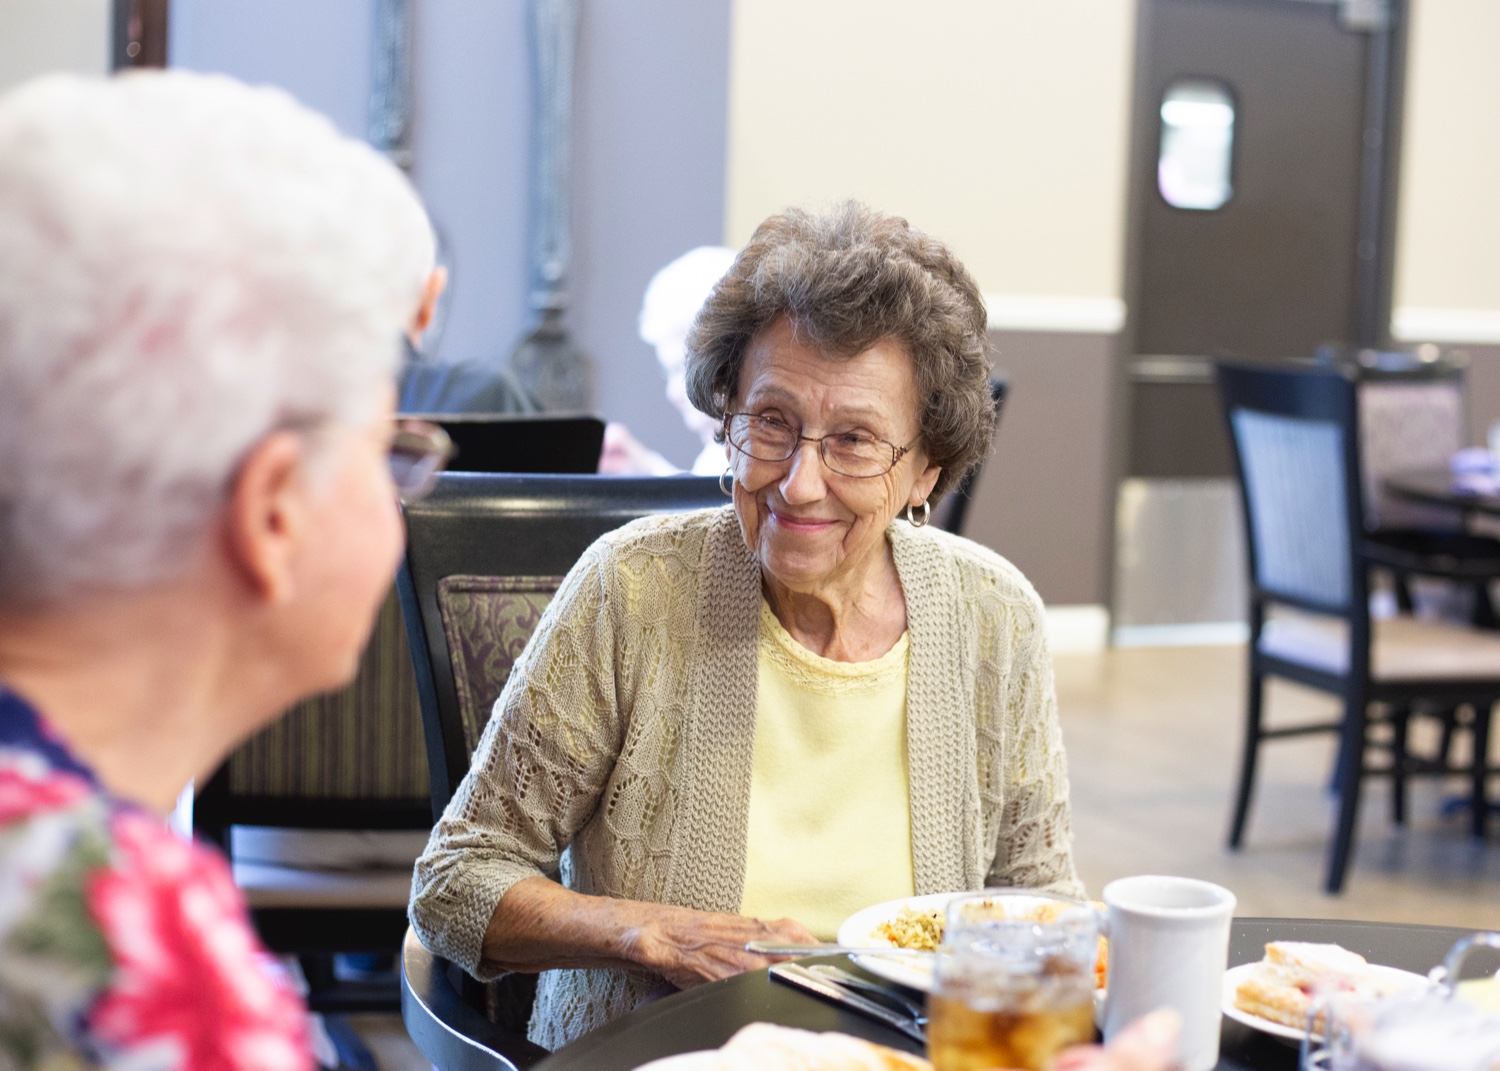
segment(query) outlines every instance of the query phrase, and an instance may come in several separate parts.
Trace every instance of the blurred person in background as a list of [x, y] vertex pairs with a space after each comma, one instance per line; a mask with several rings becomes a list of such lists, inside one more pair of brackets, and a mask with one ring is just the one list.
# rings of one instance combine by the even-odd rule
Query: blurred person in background
[[[686, 339], [697, 315], [735, 259], [735, 250], [720, 246], [702, 246], [689, 251], [659, 270], [648, 283], [639, 317], [639, 337], [654, 348], [667, 379], [666, 395], [687, 426], [699, 439], [703, 446], [688, 471], [695, 475], [720, 475], [728, 465], [725, 448], [716, 438], [720, 425], [694, 407], [686, 391]], [[607, 426], [600, 472], [616, 474], [669, 475], [683, 471], [637, 440], [623, 423], [612, 423]]]
[[441, 441], [423, 426], [398, 429], [391, 416], [402, 332], [425, 326], [442, 279], [433, 274], [433, 232], [413, 191], [392, 164], [278, 91], [178, 71], [134, 73], [108, 80], [55, 75], [0, 97], [0, 1067], [216, 1068], [295, 1071], [312, 1066], [305, 1011], [262, 952], [222, 857], [170, 834], [163, 820], [184, 785], [211, 772], [229, 750], [301, 698], [348, 682], [398, 561], [402, 539], [393, 470], [414, 485], [439, 462]]

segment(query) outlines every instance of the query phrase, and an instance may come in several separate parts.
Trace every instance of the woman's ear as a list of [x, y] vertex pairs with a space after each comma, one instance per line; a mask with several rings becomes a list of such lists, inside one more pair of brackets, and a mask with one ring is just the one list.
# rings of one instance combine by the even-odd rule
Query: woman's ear
[[909, 499], [909, 504], [915, 507], [919, 507], [930, 498], [933, 489], [942, 471], [942, 466], [929, 464], [914, 484]]
[[422, 335], [432, 323], [438, 302], [447, 285], [448, 279], [447, 267], [438, 266], [429, 276], [424, 288], [420, 304], [407, 333], [413, 346], [419, 345]]
[[255, 599], [268, 604], [286, 603], [294, 594], [297, 561], [307, 535], [308, 516], [304, 442], [300, 435], [283, 429], [265, 436], [247, 453], [233, 480], [225, 509], [227, 554]]

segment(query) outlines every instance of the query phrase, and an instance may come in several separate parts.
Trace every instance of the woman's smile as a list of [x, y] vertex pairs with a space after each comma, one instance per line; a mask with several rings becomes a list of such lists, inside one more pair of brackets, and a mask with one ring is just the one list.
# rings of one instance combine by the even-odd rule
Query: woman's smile
[[789, 534], [821, 534], [836, 528], [841, 522], [836, 519], [799, 515], [781, 508], [768, 505], [767, 510], [776, 527]]

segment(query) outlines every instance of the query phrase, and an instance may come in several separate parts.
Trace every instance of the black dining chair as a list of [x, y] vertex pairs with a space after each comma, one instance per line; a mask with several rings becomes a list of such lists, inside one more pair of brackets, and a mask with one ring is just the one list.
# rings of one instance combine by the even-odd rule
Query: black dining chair
[[[948, 494], [933, 512], [931, 523], [936, 527], [954, 534], [962, 535], [965, 522], [984, 461], [980, 460]], [[1008, 379], [1002, 374], [996, 374], [990, 381], [992, 399], [994, 404], [993, 418], [996, 429], [1008, 394]]]
[[[727, 505], [715, 478], [686, 476], [648, 477], [495, 475], [455, 472], [442, 475], [431, 495], [405, 508], [408, 554], [397, 581], [416, 675], [430, 777], [432, 815], [440, 816], [469, 768], [471, 755], [514, 664], [566, 573], [598, 537], [642, 516]], [[483, 986], [444, 960], [435, 965], [495, 1029], [485, 1043], [522, 1068], [543, 1052], [525, 1037], [535, 985], [535, 975], [509, 975]], [[428, 1023], [438, 1005], [411, 999], [409, 980], [403, 978], [403, 1011], [423, 1021], [408, 1027], [415, 1040], [463, 1030], [461, 1022]]]
[[392, 970], [366, 971], [362, 977], [340, 977], [335, 954], [368, 954], [393, 963], [404, 933], [412, 867], [430, 831], [429, 775], [421, 746], [422, 727], [412, 666], [394, 587], [382, 606], [354, 680], [340, 691], [309, 698], [238, 747], [201, 788], [192, 808], [194, 829], [225, 850], [263, 942], [274, 952], [297, 956], [308, 984], [308, 1002], [315, 1011], [397, 1010], [400, 992]]
[[[1392, 551], [1366, 535], [1356, 382], [1343, 371], [1221, 364], [1215, 373], [1240, 481], [1246, 526], [1250, 598], [1249, 687], [1246, 734], [1229, 840], [1230, 848], [1242, 847], [1260, 746], [1266, 740], [1324, 732], [1338, 734], [1337, 815], [1324, 877], [1327, 892], [1341, 892], [1352, 852], [1362, 785], [1369, 776], [1392, 776], [1396, 795], [1403, 794], [1408, 776], [1465, 774], [1470, 780], [1474, 834], [1484, 833], [1490, 709], [1500, 697], [1500, 635], [1405, 615], [1373, 621], [1369, 609], [1369, 570], [1392, 563]], [[1473, 707], [1473, 762], [1464, 769], [1442, 762], [1413, 769], [1406, 748], [1406, 723], [1415, 704]], [[1270, 729], [1263, 721], [1264, 683], [1274, 675], [1339, 696], [1345, 709], [1338, 721]], [[1393, 738], [1382, 747], [1369, 730], [1381, 721], [1391, 726]], [[1390, 752], [1384, 764], [1371, 764], [1371, 752]]]
[[1420, 356], [1406, 352], [1345, 351], [1326, 346], [1318, 352], [1320, 364], [1342, 370], [1358, 383], [1361, 454], [1367, 528], [1370, 538], [1388, 547], [1394, 592], [1401, 611], [1413, 611], [1412, 581], [1419, 578], [1436, 579], [1472, 592], [1471, 622], [1480, 627], [1500, 630], [1500, 616], [1496, 612], [1489, 588], [1500, 576], [1500, 538], [1467, 531], [1463, 514], [1455, 510], [1405, 501], [1387, 492], [1384, 480], [1403, 471], [1447, 468], [1451, 458], [1466, 442], [1465, 361], [1441, 354]]

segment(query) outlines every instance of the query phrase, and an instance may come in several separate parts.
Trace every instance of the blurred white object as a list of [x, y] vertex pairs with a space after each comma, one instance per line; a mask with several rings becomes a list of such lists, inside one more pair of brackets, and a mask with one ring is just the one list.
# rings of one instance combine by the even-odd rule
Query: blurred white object
[[689, 251], [659, 270], [647, 286], [639, 319], [639, 336], [654, 348], [667, 377], [667, 397], [682, 416], [684, 422], [703, 442], [704, 448], [692, 466], [692, 472], [701, 475], [719, 475], [727, 465], [724, 447], [713, 440], [719, 423], [695, 408], [687, 398], [685, 383], [686, 337], [698, 313], [737, 255], [736, 250], [719, 246], [702, 246]]
[[668, 460], [636, 439], [625, 424], [611, 422], [606, 425], [598, 470], [600, 474], [615, 475], [676, 475], [681, 471]]
[[1453, 452], [1450, 461], [1450, 469], [1456, 473], [1489, 473], [1494, 467], [1493, 456], [1487, 448], [1469, 447]]

